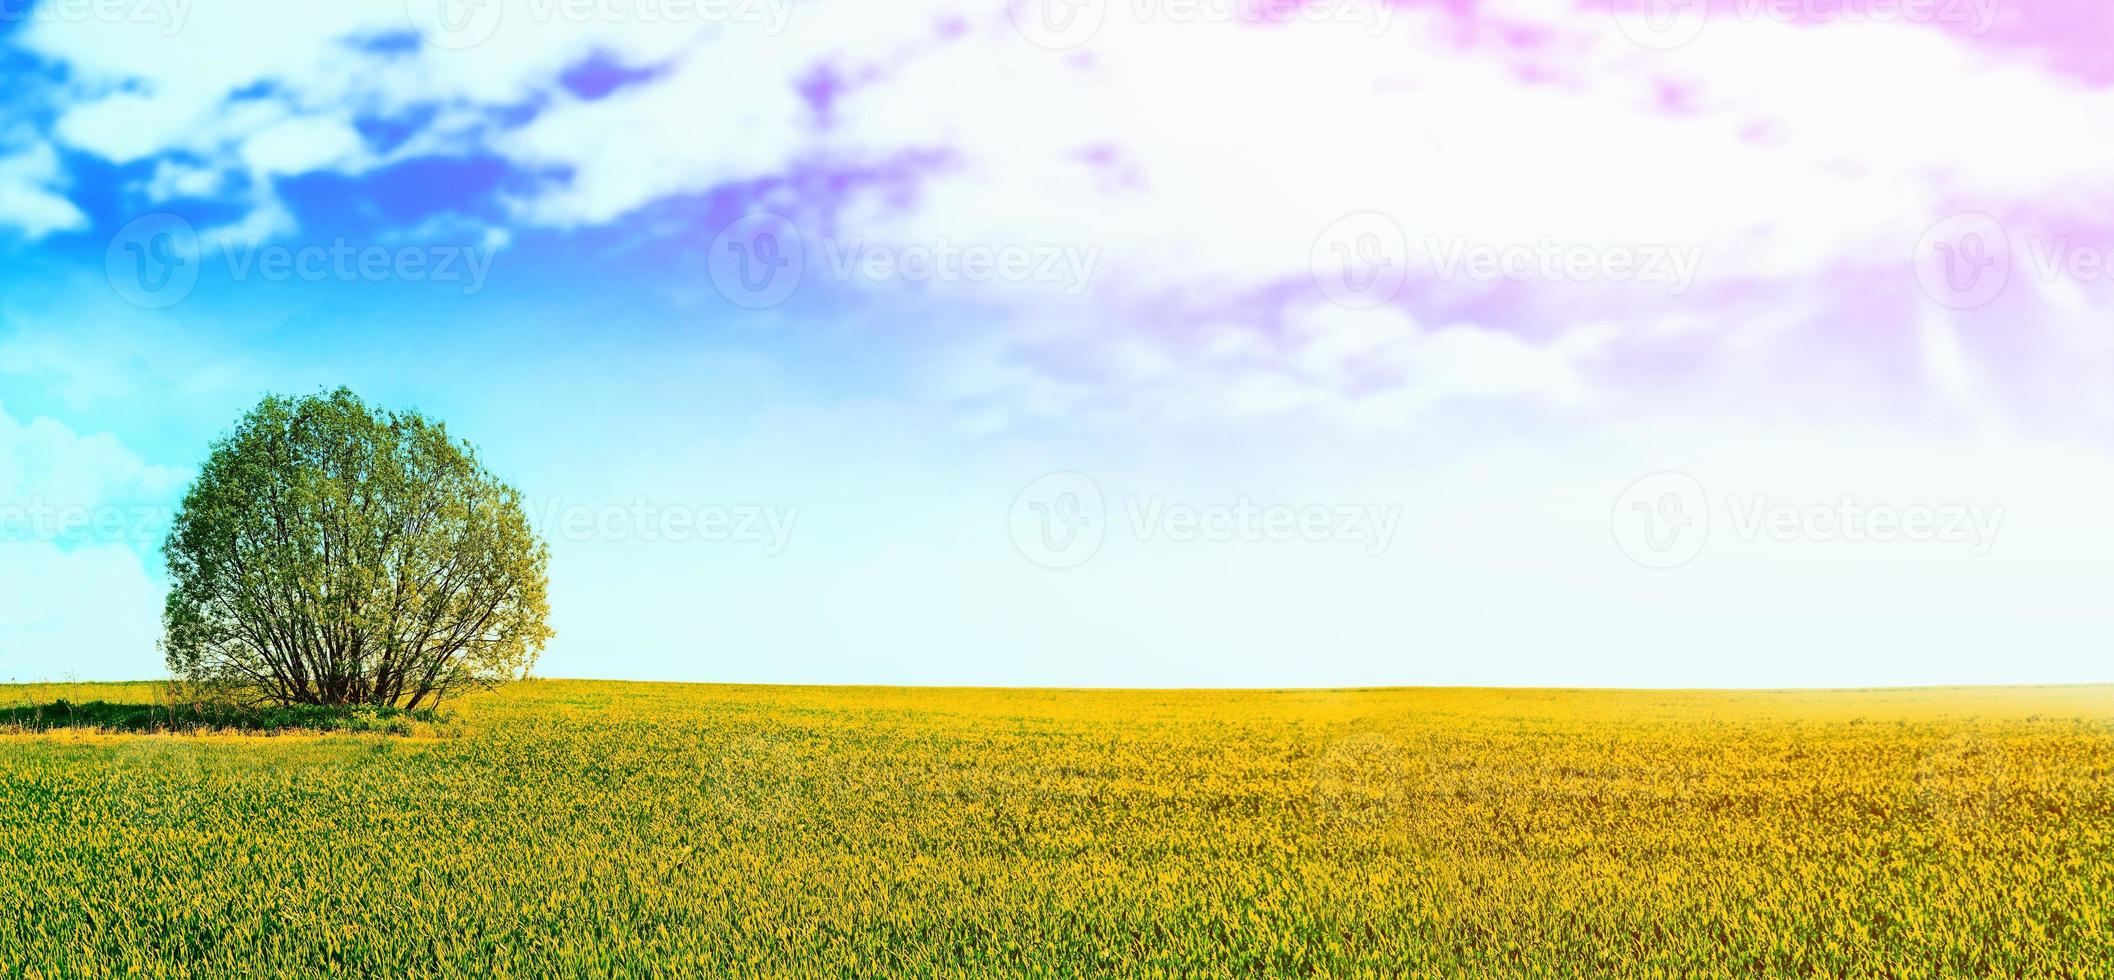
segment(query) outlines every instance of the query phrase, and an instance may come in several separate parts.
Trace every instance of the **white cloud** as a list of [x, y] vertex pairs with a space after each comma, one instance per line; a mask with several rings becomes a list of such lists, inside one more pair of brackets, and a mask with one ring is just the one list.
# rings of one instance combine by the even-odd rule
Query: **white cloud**
[[[249, 214], [217, 232], [267, 237], [295, 227], [272, 180], [313, 169], [364, 170], [385, 161], [352, 127], [352, 119], [431, 107], [436, 121], [387, 156], [496, 151], [536, 178], [506, 199], [518, 222], [563, 226], [614, 222], [662, 198], [813, 168], [862, 169], [923, 153], [912, 193], [854, 194], [834, 233], [873, 244], [1023, 243], [1095, 250], [1088, 304], [1055, 307], [1039, 289], [955, 284], [1029, 332], [1001, 351], [967, 351], [969, 364], [1003, 363], [1019, 406], [988, 408], [986, 419], [1110, 401], [1107, 390], [1183, 372], [1219, 377], [1231, 415], [1320, 402], [1357, 402], [1357, 413], [1409, 412], [1466, 396], [1592, 402], [1606, 385], [1564, 343], [1635, 350], [1660, 323], [1691, 322], [1718, 358], [1773, 364], [1812, 340], [1810, 318], [1848, 315], [1810, 293], [1816, 282], [1883, 299], [1903, 292], [1902, 257], [1929, 223], [1956, 207], [2023, 205], [2114, 169], [2114, 145], [2096, 137], [2114, 96], [1921, 25], [1725, 22], [1672, 52], [1634, 46], [1605, 17], [1523, 3], [1486, 6], [1471, 29], [1437, 9], [1397, 9], [1383, 33], [1362, 21], [1253, 25], [1111, 14], [1088, 46], [1060, 53], [1027, 42], [998, 2], [802, 3], [780, 33], [762, 24], [567, 18], [576, 7], [509, 0], [488, 40], [464, 48], [376, 49], [362, 41], [411, 30], [405, 6], [386, 0], [301, 10], [259, 0], [195, 9], [174, 38], [163, 26], [33, 22], [22, 43], [73, 69], [54, 135], [71, 146], [122, 161], [176, 152], [204, 165], [163, 158], [143, 189], [151, 200], [226, 188], [244, 175]], [[1230, 354], [1213, 371], [1176, 362], [1233, 340], [1208, 337], [1106, 344], [1101, 376], [1050, 375], [1039, 357], [1051, 333], [1086, 339], [1098, 323], [1191, 318], [1239, 335], [1270, 315], [1225, 315], [1226, 298], [1270, 284], [1303, 284], [1317, 236], [1341, 215], [1385, 212], [1405, 231], [1409, 305], [1481, 304], [1471, 316], [1417, 309], [1426, 324], [1381, 348], [1346, 318], [1342, 338], [1304, 336], [1292, 360], [1247, 370]], [[1438, 254], [1464, 244], [1533, 245], [1672, 246], [1698, 250], [1700, 278], [1684, 297], [1594, 283], [1441, 281]], [[1926, 326], [1911, 292], [1885, 308], [1934, 388], [2003, 401], [2002, 377], [1974, 383], [1973, 348]], [[658, 72], [598, 100], [573, 97], [558, 78], [592, 55]], [[0, 178], [0, 196], [35, 230], [81, 220], [63, 201]], [[822, 129], [796, 86], [822, 68], [841, 82]], [[2048, 290], [2049, 298], [2089, 312], [2103, 296]], [[1706, 378], [1738, 377], [1707, 354], [1695, 360]], [[534, 103], [539, 110], [511, 129], [496, 114]], [[2063, 337], [2073, 352], [2103, 342], [2089, 331]], [[1207, 413], [1211, 386], [1176, 400]], [[2104, 204], [2110, 193], [2082, 190], [2064, 204]], [[1138, 404], [1174, 395], [1161, 390], [1114, 398]], [[1777, 291], [1783, 302], [1720, 301]]]
[[84, 213], [55, 188], [62, 180], [57, 157], [50, 144], [39, 143], [9, 155], [0, 155], [0, 227], [12, 227], [32, 242], [56, 231], [75, 230], [86, 226], [87, 219]]
[[[519, 165], [540, 169], [559, 166], [571, 172], [568, 180], [521, 203], [522, 216], [540, 224], [603, 224], [672, 194], [701, 192], [725, 183], [777, 176], [806, 143], [803, 103], [791, 85], [783, 83], [792, 66], [774, 63], [786, 50], [768, 44], [725, 52], [731, 57], [693, 57], [657, 83], [621, 90], [596, 102], [563, 97], [526, 127], [497, 136], [494, 145]], [[679, 154], [639, 145], [640, 134], [666, 132], [688, 143]]]
[[0, 408], [0, 676], [13, 679], [135, 679], [160, 673], [158, 610], [161, 588], [146, 566], [181, 482], [181, 474], [146, 463], [108, 435], [80, 435], [50, 417], [18, 422]]
[[218, 102], [195, 105], [186, 113], [176, 112], [170, 101], [127, 92], [118, 92], [70, 108], [57, 123], [56, 136], [72, 147], [105, 157], [113, 162], [126, 163], [177, 146], [180, 137], [194, 128], [194, 120]]
[[[1341, 214], [1375, 209], [1395, 216], [1413, 238], [1592, 244], [1682, 243], [1703, 246], [1710, 281], [1799, 275], [1876, 247], [1904, 251], [1952, 194], [2028, 194], [2114, 165], [2114, 146], [2086, 135], [2114, 109], [2114, 97], [2026, 67], [2000, 67], [1939, 32], [1892, 27], [1739, 25], [1666, 57], [1644, 58], [1595, 18], [1555, 8], [1534, 27], [1577, 38], [1575, 48], [1551, 48], [1558, 80], [1527, 80], [1501, 45], [1459, 48], [1437, 13], [1402, 12], [1389, 35], [1375, 39], [1325, 23], [1264, 30], [1228, 25], [1109, 22], [1083, 59], [1050, 54], [1002, 37], [966, 39], [890, 71], [844, 98], [848, 146], [919, 144], [952, 148], [961, 160], [910, 209], [876, 222], [902, 238], [1026, 236], [1101, 244], [1142, 289], [1158, 289], [1172, 267], [1206, 283], [1300, 275], [1313, 237]], [[1123, 177], [1112, 187], [1080, 155], [1097, 145], [1113, 146]], [[1655, 103], [1659, 83], [1694, 86], [1696, 108], [1670, 112]], [[1745, 135], [1764, 123], [1786, 134], [1773, 142]]]
[[240, 153], [244, 162], [252, 172], [277, 175], [298, 174], [330, 167], [354, 157], [361, 149], [361, 138], [351, 125], [342, 120], [310, 116], [292, 119], [257, 133], [244, 140]]
[[[1957, 195], [2023, 196], [2106, 172], [2114, 147], [2094, 137], [2114, 98], [2030, 66], [1997, 62], [1943, 32], [1902, 25], [1728, 23], [1677, 51], [1646, 51], [1626, 42], [1606, 18], [1513, 5], [1496, 14], [1541, 37], [1531, 78], [1509, 44], [1468, 44], [1445, 12], [1402, 9], [1378, 37], [1363, 23], [1240, 24], [1112, 17], [1079, 52], [1046, 52], [1017, 35], [1001, 3], [801, 4], [781, 34], [752, 23], [686, 24], [534, 15], [568, 6], [509, 2], [491, 39], [461, 50], [371, 51], [352, 41], [409, 29], [403, 4], [384, 0], [310, 10], [261, 1], [197, 8], [174, 39], [158, 25], [32, 24], [25, 45], [71, 65], [80, 77], [55, 130], [67, 144], [121, 161], [179, 149], [257, 175], [367, 166], [346, 118], [438, 104], [447, 132], [414, 138], [413, 147], [459, 151], [479, 143], [539, 172], [568, 172], [518, 203], [525, 220], [562, 225], [607, 222], [660, 198], [781, 172], [801, 159], [862, 166], [920, 149], [950, 156], [906, 210], [893, 203], [858, 213], [862, 233], [901, 238], [1095, 243], [1136, 290], [1161, 289], [1172, 267], [1200, 286], [1299, 275], [1314, 235], [1344, 212], [1390, 212], [1413, 235], [1503, 242], [1688, 243], [1704, 247], [1712, 280], [1804, 274], [1843, 254], [1895, 247]], [[666, 71], [600, 100], [574, 100], [557, 85], [559, 74], [597, 52]], [[846, 80], [829, 133], [814, 132], [794, 85], [824, 65]], [[553, 99], [524, 129], [502, 129], [477, 111]], [[1103, 147], [1114, 155], [1105, 168], [1085, 159]]]
[[[1161, 335], [1120, 328], [1084, 344], [1076, 333], [1057, 334], [1035, 344], [1001, 343], [982, 346], [980, 360], [954, 356], [940, 369], [957, 381], [951, 395], [970, 407], [1005, 400], [1008, 418], [1111, 422], [1148, 416], [1165, 422], [1195, 422], [1225, 417], [1256, 418], [1297, 412], [1359, 427], [1396, 427], [1446, 403], [1471, 406], [1514, 399], [1565, 409], [1582, 407], [1594, 398], [1584, 363], [1611, 339], [1606, 330], [1583, 329], [1543, 344], [1470, 322], [1427, 326], [1399, 309], [1350, 310], [1310, 303], [1290, 313], [1276, 330], [1236, 321], [1216, 322], [1179, 334]], [[1021, 376], [1020, 364], [1062, 364], [1061, 380]]]
[[158, 203], [177, 198], [208, 198], [220, 194], [226, 185], [226, 174], [220, 168], [194, 165], [172, 160], [159, 160], [145, 190], [149, 202]]
[[66, 551], [44, 542], [0, 542], [8, 558], [0, 564], [0, 681], [23, 682], [46, 680], [135, 680], [163, 675], [164, 664], [156, 646], [160, 636], [159, 609], [163, 593], [136, 552], [110, 545]]
[[[73, 69], [52, 138], [117, 161], [157, 159], [149, 196], [204, 194], [259, 177], [243, 228], [266, 235], [292, 226], [269, 181], [310, 168], [357, 170], [379, 163], [348, 123], [430, 105], [438, 119], [393, 156], [492, 150], [545, 181], [510, 204], [525, 224], [611, 223], [655, 201], [807, 165], [856, 170], [921, 152], [940, 159], [907, 194], [855, 198], [839, 231], [878, 242], [1019, 242], [1097, 247], [1102, 271], [1078, 302], [973, 286], [990, 319], [930, 342], [918, 379], [994, 444], [1019, 448], [1002, 474], [910, 464], [936, 417], [854, 404], [659, 484], [671, 500], [739, 472], [760, 499], [796, 499], [815, 519], [783, 562], [602, 547], [563, 574], [578, 672], [602, 672], [611, 640], [672, 676], [711, 676], [695, 637], [731, 629], [728, 662], [758, 679], [881, 679], [1280, 683], [1467, 681], [1769, 683], [2094, 677], [2111, 628], [2100, 612], [2113, 480], [2103, 452], [2025, 445], [2001, 413], [2022, 397], [2084, 429], [2114, 421], [2105, 295], [2089, 289], [2020, 290], [2025, 317], [1984, 332], [1918, 298], [1904, 260], [1926, 224], [1963, 204], [2104, 206], [2113, 96], [1921, 27], [1729, 24], [1672, 53], [1629, 46], [1604, 18], [1564, 5], [1516, 3], [1466, 26], [1408, 8], [1380, 38], [1330, 23], [1273, 27], [1114, 20], [1082, 51], [1046, 52], [1015, 35], [1000, 3], [801, 3], [781, 36], [730, 26], [534, 20], [512, 3], [492, 39], [461, 51], [369, 52], [346, 41], [405, 29], [398, 0], [316, 6], [260, 0], [201, 6], [180, 36], [36, 23], [23, 42]], [[1020, 484], [1070, 452], [1117, 494], [1191, 478], [1184, 501], [1221, 501], [1228, 487], [1294, 502], [1403, 502], [1411, 522], [1389, 555], [1118, 543], [1077, 575], [1053, 576], [1013, 555], [993, 520]], [[1660, 576], [1629, 565], [1610, 540], [1608, 509], [1626, 481], [1668, 467], [1689, 470], [1717, 491], [1823, 503], [1847, 493], [1905, 503], [1994, 502], [2013, 516], [1990, 556], [1719, 538], [1696, 566]], [[136, 550], [28, 541], [0, 569], [0, 652], [60, 661], [92, 646], [151, 673], [153, 587]], [[1703, 249], [1703, 278], [1685, 301], [1572, 283], [1432, 283], [1427, 241], [1534, 242], [1689, 245]], [[1414, 283], [1400, 307], [1358, 312], [1254, 294], [1259, 286], [1305, 284], [1314, 237], [1346, 212], [1385, 211], [1404, 228]], [[0, 461], [61, 458], [86, 484], [0, 483], [5, 490], [120, 500], [164, 484], [112, 443], [42, 422], [0, 427]], [[1907, 372], [1967, 434], [1913, 443], [1827, 414], [1901, 379], [1876, 368]], [[596, 51], [661, 73], [596, 101], [564, 94], [557, 77]], [[84, 401], [132, 381], [18, 338], [0, 352], [64, 376]], [[0, 196], [54, 229], [78, 217], [8, 187], [49, 195], [57, 173], [31, 160]], [[1837, 654], [1892, 645], [1980, 651], [1980, 659], [1868, 669]], [[828, 130], [814, 128], [793, 85], [824, 63], [843, 81]], [[832, 447], [830, 472], [786, 478], [787, 447]], [[1097, 436], [1017, 447], [1022, 422]], [[1479, 423], [1508, 411], [1543, 412], [1554, 432]], [[680, 630], [630, 614], [653, 602], [697, 618]], [[1638, 419], [1699, 407], [1700, 422], [1668, 428]], [[1611, 366], [1656, 371], [1638, 394]], [[519, 129], [494, 120], [529, 103], [541, 109]], [[758, 665], [792, 650], [826, 665]], [[1727, 429], [1724, 414], [1768, 420]]]

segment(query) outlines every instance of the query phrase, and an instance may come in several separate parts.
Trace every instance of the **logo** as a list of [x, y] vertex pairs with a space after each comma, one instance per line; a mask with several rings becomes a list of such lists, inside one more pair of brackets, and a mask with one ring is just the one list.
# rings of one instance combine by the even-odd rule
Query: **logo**
[[813, 765], [807, 760], [802, 742], [786, 732], [764, 732], [740, 736], [725, 746], [719, 767], [724, 778], [710, 781], [716, 784], [720, 807], [747, 823], [778, 824], [792, 818], [807, 797], [823, 795], [818, 791], [829, 788], [823, 779], [830, 771]]
[[197, 753], [183, 736], [155, 735], [131, 739], [115, 752], [105, 769], [105, 787], [111, 815], [135, 826], [179, 826], [187, 820], [189, 808], [201, 782], [202, 770]]
[[163, 309], [184, 301], [195, 287], [201, 266], [199, 238], [190, 223], [175, 214], [155, 213], [131, 221], [114, 236], [106, 250], [106, 276], [117, 293], [128, 302], [146, 309]]
[[1014, 24], [1021, 35], [1038, 46], [1052, 50], [1068, 50], [1085, 44], [1098, 33], [1106, 14], [1106, 0], [1012, 0], [1008, 8]]
[[428, 42], [438, 48], [456, 50], [474, 47], [488, 40], [496, 33], [503, 15], [504, 0], [406, 0], [406, 13], [414, 29]]
[[1917, 791], [1921, 808], [1939, 822], [1954, 830], [1990, 820], [2000, 814], [2014, 777], [2000, 743], [1964, 733], [1930, 749], [1918, 762]]
[[1421, 781], [1409, 752], [1392, 738], [1379, 733], [1360, 733], [1335, 741], [1322, 752], [1313, 773], [1314, 795], [1323, 816], [1330, 821], [1371, 827], [1384, 826], [1400, 819]]
[[2012, 270], [2010, 237], [2003, 225], [1994, 218], [1981, 212], [1966, 212], [1949, 217], [1932, 226], [1918, 241], [1913, 259], [1915, 279], [1928, 297], [1945, 306], [1958, 310], [1977, 308], [1994, 301], [2007, 286]]
[[1701, 484], [1687, 474], [1668, 472], [1645, 477], [1634, 482], [1617, 498], [1610, 520], [1617, 546], [1632, 560], [1648, 568], [1661, 569], [1677, 567], [1694, 559], [1704, 546], [1709, 532], [1708, 500]]
[[1100, 548], [1106, 533], [1105, 503], [1099, 487], [1087, 476], [1074, 472], [1060, 472], [1044, 476], [1025, 487], [1014, 500], [1009, 515], [1010, 532], [1016, 549], [1031, 562], [1049, 569], [1069, 569], [1090, 560]]
[[1407, 278], [1409, 245], [1402, 229], [1390, 216], [1374, 212], [1360, 212], [1338, 219], [1317, 238], [1310, 253], [1310, 271], [1317, 286], [1330, 301], [1351, 309], [1368, 309], [1387, 303], [1400, 291]]
[[1680, 47], [1695, 39], [1702, 31], [1708, 19], [1708, 0], [1610, 0], [1610, 11], [1619, 30], [1634, 43], [1649, 48], [1664, 50]]
[[800, 232], [790, 220], [776, 214], [766, 212], [747, 215], [724, 228], [709, 246], [708, 267], [712, 282], [720, 294], [735, 305], [749, 309], [763, 309], [781, 304], [797, 290], [805, 269], [805, 250]]

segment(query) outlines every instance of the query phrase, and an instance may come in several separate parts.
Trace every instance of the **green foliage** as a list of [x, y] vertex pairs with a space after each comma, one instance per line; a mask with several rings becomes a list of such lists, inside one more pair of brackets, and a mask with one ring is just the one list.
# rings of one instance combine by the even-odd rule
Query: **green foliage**
[[49, 703], [0, 709], [0, 732], [19, 733], [73, 729], [112, 733], [198, 733], [202, 732], [299, 733], [365, 733], [409, 735], [414, 733], [413, 722], [435, 723], [440, 719], [435, 709], [406, 710], [385, 706], [169, 704], [111, 703], [98, 700], [76, 705], [62, 698]]
[[238, 689], [280, 704], [371, 705], [413, 708], [526, 674], [547, 639], [547, 548], [530, 530], [517, 492], [482, 468], [473, 449], [418, 413], [376, 411], [342, 388], [326, 395], [295, 399], [269, 396], [217, 444], [183, 502], [164, 550], [172, 585], [165, 608], [165, 652], [172, 672], [197, 684]]

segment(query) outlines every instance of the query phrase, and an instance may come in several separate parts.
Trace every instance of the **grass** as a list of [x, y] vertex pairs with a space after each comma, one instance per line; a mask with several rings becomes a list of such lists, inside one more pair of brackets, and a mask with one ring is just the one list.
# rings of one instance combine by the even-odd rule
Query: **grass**
[[[0, 947], [0, 973], [35, 977], [362, 974], [904, 976], [2108, 976], [2114, 948], [2114, 689], [2099, 687], [1822, 692], [1419, 690], [1188, 692], [735, 687], [542, 681], [463, 701], [451, 735], [120, 735], [73, 727], [0, 737]], [[0, 703], [146, 702], [144, 687], [0, 688]]]
[[414, 723], [433, 724], [441, 719], [432, 709], [408, 712], [395, 708], [298, 706], [242, 706], [171, 703], [166, 697], [142, 703], [110, 703], [99, 699], [78, 705], [62, 697], [51, 702], [0, 708], [0, 733], [21, 734], [70, 729], [112, 733], [179, 733], [244, 732], [261, 734], [344, 733], [414, 734]]

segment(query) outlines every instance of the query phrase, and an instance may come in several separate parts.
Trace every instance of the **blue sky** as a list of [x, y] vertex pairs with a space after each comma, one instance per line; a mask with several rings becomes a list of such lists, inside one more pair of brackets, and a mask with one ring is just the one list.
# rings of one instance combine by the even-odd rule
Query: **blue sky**
[[1049, 6], [936, 0], [887, 5], [775, 0], [727, 4], [500, 2], [9, 4], [0, 33], [0, 679], [154, 677], [162, 577], [154, 532], [216, 435], [263, 395], [338, 387], [442, 417], [530, 498], [554, 550], [552, 675], [686, 680], [1171, 686], [1401, 684], [1806, 685], [2106, 680], [2114, 622], [2100, 610], [2114, 552], [2114, 277], [2108, 274], [2109, 68], [2080, 11], [2061, 4], [1950, 5], [1954, 19], [1775, 18], [1710, 7], [1665, 34], [1620, 4], [1308, 2], [1259, 17], [1253, 4]]

